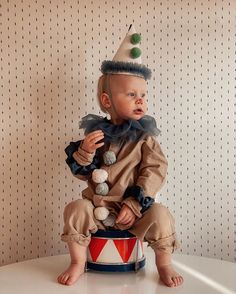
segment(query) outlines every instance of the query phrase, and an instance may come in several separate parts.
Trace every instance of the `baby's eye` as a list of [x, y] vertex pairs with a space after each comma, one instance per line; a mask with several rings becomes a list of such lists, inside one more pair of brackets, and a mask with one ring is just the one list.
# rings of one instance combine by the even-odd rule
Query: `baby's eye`
[[129, 92], [127, 95], [131, 97], [134, 97], [135, 95], [135, 93], [133, 92]]
[[140, 96], [143, 98], [147, 95], [144, 93]]

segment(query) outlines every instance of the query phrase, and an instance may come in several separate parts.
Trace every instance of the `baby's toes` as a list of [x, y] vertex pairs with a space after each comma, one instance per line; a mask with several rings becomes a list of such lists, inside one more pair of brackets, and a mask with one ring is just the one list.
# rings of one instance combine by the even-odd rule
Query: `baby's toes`
[[182, 276], [178, 276], [178, 285], [182, 284], [183, 282], [183, 277]]
[[60, 283], [64, 285], [66, 285], [67, 281], [69, 277], [67, 274], [63, 274], [60, 280]]
[[172, 277], [173, 285], [174, 287], [178, 286], [178, 277], [176, 276], [174, 277]]
[[58, 282], [61, 283], [62, 283], [62, 280], [63, 274], [60, 274], [57, 279]]
[[164, 280], [164, 283], [169, 287], [174, 287], [175, 285], [175, 283], [173, 279], [174, 278], [168, 277]]
[[173, 279], [175, 286], [180, 286], [178, 285], [182, 284], [183, 281], [181, 276], [177, 275], [179, 276], [174, 277]]
[[74, 284], [75, 283], [77, 279], [75, 277], [71, 276], [67, 279], [66, 284], [67, 285], [69, 285], [67, 286]]

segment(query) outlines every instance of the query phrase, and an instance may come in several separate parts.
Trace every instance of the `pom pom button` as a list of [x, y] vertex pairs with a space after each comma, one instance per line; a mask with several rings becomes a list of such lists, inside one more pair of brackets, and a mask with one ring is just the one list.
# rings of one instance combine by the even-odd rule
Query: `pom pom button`
[[108, 195], [109, 191], [109, 187], [108, 187], [107, 183], [103, 182], [105, 183], [99, 183], [96, 187], [96, 191], [95, 189], [96, 194], [104, 196]]
[[132, 48], [130, 54], [131, 52], [131, 56], [134, 60], [135, 59], [141, 56], [141, 49], [137, 47], [133, 47], [135, 48]]
[[109, 165], [107, 166], [114, 164], [116, 161], [116, 156], [114, 152], [112, 151], [106, 151], [103, 156], [103, 158], [105, 165]]
[[106, 170], [102, 169], [95, 169], [92, 174], [92, 178], [95, 183], [102, 183], [106, 181], [108, 177], [108, 174]]
[[132, 34], [131, 39], [131, 43], [135, 45], [136, 44], [140, 43], [141, 39], [141, 35], [137, 33], [133, 33], [135, 34]]

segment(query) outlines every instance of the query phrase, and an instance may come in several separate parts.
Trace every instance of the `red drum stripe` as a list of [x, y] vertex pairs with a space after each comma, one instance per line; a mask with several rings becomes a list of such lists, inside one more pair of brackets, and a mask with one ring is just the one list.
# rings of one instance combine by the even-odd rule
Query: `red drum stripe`
[[102, 239], [98, 238], [94, 239], [92, 238], [89, 245], [89, 249], [93, 262], [96, 262], [97, 259], [104, 247], [108, 240], [103, 238]]
[[116, 247], [123, 261], [124, 262], [128, 262], [129, 259], [135, 245], [137, 240], [136, 238], [131, 238], [133, 239], [119, 240], [113, 240]]

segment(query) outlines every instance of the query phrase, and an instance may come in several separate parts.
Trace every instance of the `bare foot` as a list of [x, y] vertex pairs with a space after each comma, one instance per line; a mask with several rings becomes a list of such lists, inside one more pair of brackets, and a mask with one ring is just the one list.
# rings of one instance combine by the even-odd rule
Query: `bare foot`
[[176, 287], [182, 284], [183, 282], [183, 277], [176, 272], [173, 268], [171, 264], [167, 265], [164, 265], [157, 267], [161, 281], [166, 285], [169, 287]]
[[173, 268], [172, 264], [171, 263], [171, 254], [166, 252], [162, 250], [157, 250], [155, 251], [156, 259], [156, 263], [159, 275], [162, 282], [169, 287], [176, 287], [182, 284], [183, 282], [183, 277], [176, 272]]
[[85, 268], [85, 264], [81, 263], [83, 264], [72, 263], [65, 272], [62, 273], [57, 279], [57, 280], [60, 284], [67, 285], [71, 285], [75, 283], [84, 272]]

